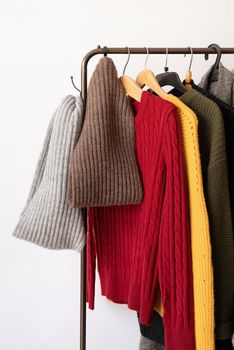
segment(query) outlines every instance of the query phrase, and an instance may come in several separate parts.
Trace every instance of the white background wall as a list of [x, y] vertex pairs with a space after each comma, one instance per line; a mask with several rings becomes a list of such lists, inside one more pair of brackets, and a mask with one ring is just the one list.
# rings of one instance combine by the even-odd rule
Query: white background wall
[[[79, 350], [79, 255], [74, 252], [53, 252], [13, 238], [11, 234], [26, 200], [36, 164], [50, 117], [62, 97], [68, 94], [76, 94], [68, 78], [73, 74], [78, 85], [80, 84], [80, 64], [85, 53], [98, 45], [119, 46], [207, 46], [214, 41], [223, 46], [234, 46], [233, 24], [234, 8], [233, 0], [160, 1], [154, 0], [141, 1], [123, 0], [114, 1], [74, 0], [0, 0], [0, 191], [0, 350]], [[139, 331], [135, 313], [123, 306], [113, 305], [100, 296], [100, 290], [98, 285], [96, 301], [96, 310], [88, 313], [87, 324], [87, 350], [138, 350]], [[169, 68], [178, 72], [183, 79], [190, 57], [177, 56], [169, 56]], [[194, 56], [193, 75], [196, 83], [214, 60], [214, 56], [206, 63], [203, 56]], [[126, 72], [133, 77], [144, 67], [144, 56], [132, 57]], [[162, 72], [165, 62], [165, 56], [150, 56], [148, 66], [156, 72]], [[227, 67], [234, 68], [234, 56], [225, 56], [222, 60]], [[118, 56], [113, 58], [121, 74], [125, 59]], [[91, 72], [97, 61], [96, 57], [89, 65]]]

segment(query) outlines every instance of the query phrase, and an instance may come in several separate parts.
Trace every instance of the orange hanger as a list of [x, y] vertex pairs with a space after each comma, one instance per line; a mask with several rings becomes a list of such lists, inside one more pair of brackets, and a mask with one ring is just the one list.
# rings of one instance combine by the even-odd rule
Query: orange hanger
[[128, 96], [139, 102], [140, 102], [142, 93], [142, 89], [139, 86], [130, 76], [126, 75], [125, 74], [126, 68], [129, 62], [130, 58], [130, 50], [131, 49], [127, 48], [128, 52], [128, 58], [123, 70], [123, 74], [120, 78], [119, 76], [119, 80], [125, 91]]
[[149, 52], [148, 48], [146, 48], [147, 52], [147, 56], [146, 58], [145, 65], [145, 69], [141, 71], [138, 75], [136, 79], [136, 82], [140, 88], [147, 86], [156, 93], [156, 94], [164, 99], [166, 98], [167, 94], [168, 93], [164, 90], [162, 88], [158, 82], [156, 78], [154, 73], [151, 70], [147, 69], [146, 70], [146, 65], [148, 60]]

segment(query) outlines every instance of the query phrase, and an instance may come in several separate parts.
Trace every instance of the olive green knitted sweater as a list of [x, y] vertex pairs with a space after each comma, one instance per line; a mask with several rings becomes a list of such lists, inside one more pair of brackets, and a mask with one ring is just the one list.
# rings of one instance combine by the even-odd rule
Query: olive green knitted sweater
[[222, 339], [229, 338], [232, 332], [232, 325], [234, 286], [234, 250], [233, 239], [232, 222], [229, 189], [224, 125], [221, 111], [215, 103], [193, 89], [190, 89], [179, 99], [186, 104], [196, 112], [199, 124], [199, 140], [203, 174], [204, 188], [209, 218], [214, 270], [215, 296], [215, 310], [216, 332], [216, 339]]

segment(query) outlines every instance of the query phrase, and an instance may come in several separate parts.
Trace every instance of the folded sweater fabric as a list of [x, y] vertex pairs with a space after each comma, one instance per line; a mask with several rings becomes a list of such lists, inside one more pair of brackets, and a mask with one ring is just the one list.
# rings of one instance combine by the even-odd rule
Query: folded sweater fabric
[[[195, 324], [196, 350], [213, 350], [215, 346], [215, 335], [214, 331], [215, 327], [214, 314], [214, 293], [213, 270], [211, 246], [210, 237], [208, 216], [203, 188], [202, 170], [200, 156], [198, 137], [198, 121], [194, 112], [176, 97], [171, 94], [166, 95], [167, 100], [175, 105], [178, 109], [178, 118], [182, 133], [183, 152], [186, 172], [188, 183], [191, 233], [192, 241], [193, 284], [194, 286], [194, 300]], [[155, 308], [163, 316], [163, 309], [160, 294], [156, 292], [156, 301]]]
[[118, 80], [117, 72], [113, 62], [109, 57], [104, 57], [99, 62], [91, 78], [87, 94], [86, 109], [84, 123], [80, 137], [73, 154], [70, 172], [70, 176], [69, 197], [71, 206], [81, 208], [95, 206], [104, 206], [141, 203], [143, 196], [143, 190], [136, 156], [135, 143], [134, 116], [132, 111], [130, 102], [124, 90]]
[[134, 103], [138, 113], [135, 118], [137, 154], [144, 186], [144, 199], [142, 203], [137, 205], [90, 208], [88, 215], [87, 262], [87, 299], [93, 308], [95, 265], [95, 258], [97, 253], [98, 267], [101, 282], [102, 294], [112, 301], [119, 303], [127, 303], [130, 308], [139, 312], [140, 321], [145, 324], [149, 324], [152, 319], [156, 288], [159, 281], [161, 289], [164, 307], [165, 341], [168, 350], [173, 349], [182, 350], [195, 349], [194, 331], [193, 287], [190, 236], [187, 193], [183, 162], [183, 154], [181, 142], [180, 129], [177, 119], [177, 110], [172, 104], [144, 91], [140, 103]]
[[81, 131], [83, 116], [83, 103], [80, 97], [67, 96], [59, 105], [51, 120], [37, 166], [33, 181], [26, 205], [21, 215], [18, 223], [13, 234], [14, 236], [36, 244], [46, 248], [55, 249], [73, 249], [81, 252], [85, 242], [85, 230], [82, 213], [80, 209], [73, 209], [68, 206], [68, 180], [69, 166], [72, 153]]
[[[210, 100], [194, 89], [190, 89], [181, 96], [180, 100], [193, 110], [197, 116], [199, 124], [198, 132], [203, 174], [204, 188], [208, 211], [210, 222], [210, 231], [212, 246], [212, 253], [214, 269], [215, 293], [215, 321], [216, 339], [224, 339], [231, 338], [233, 329], [232, 322], [233, 299], [234, 293], [234, 260], [233, 237], [232, 221], [230, 203], [228, 176], [224, 124], [221, 112], [217, 104]], [[161, 343], [162, 337], [155, 338], [158, 329], [162, 327], [162, 320], [158, 314], [154, 319], [154, 323], [148, 327], [141, 327], [144, 336], [152, 338], [152, 333], [155, 340]], [[174, 90], [171, 90], [173, 94], [178, 93]]]
[[[196, 350], [214, 350], [214, 330], [215, 326], [214, 317], [214, 292], [213, 271], [212, 256], [208, 216], [203, 188], [202, 170], [200, 156], [198, 137], [198, 121], [195, 113], [181, 101], [176, 97], [171, 94], [166, 95], [167, 100], [175, 105], [178, 109], [178, 119], [180, 123], [182, 138], [184, 161], [188, 184], [191, 234], [193, 274], [194, 298], [195, 326]], [[157, 306], [160, 303], [156, 302]]]
[[210, 100], [194, 89], [190, 89], [185, 93], [179, 99], [194, 110], [198, 118], [198, 131], [203, 177], [204, 190], [205, 194], [210, 225], [210, 231], [212, 250], [212, 258], [214, 270], [214, 277], [215, 315], [215, 331], [217, 339], [225, 339], [231, 337], [230, 331], [231, 331], [230, 325], [232, 324], [232, 312], [234, 304], [234, 252], [233, 235], [232, 218], [230, 198], [225, 136], [224, 123], [221, 111], [216, 103]]

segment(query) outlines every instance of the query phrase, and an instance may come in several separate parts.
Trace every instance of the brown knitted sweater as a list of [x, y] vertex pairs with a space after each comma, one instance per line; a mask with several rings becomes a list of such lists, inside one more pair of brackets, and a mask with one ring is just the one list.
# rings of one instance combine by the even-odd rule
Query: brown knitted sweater
[[107, 57], [103, 57], [99, 62], [91, 78], [88, 89], [86, 109], [85, 117], [82, 131], [80, 137], [73, 154], [70, 170], [69, 200], [72, 207], [82, 207], [107, 206], [129, 204], [136, 204], [141, 202], [143, 198], [143, 190], [136, 156], [135, 143], [134, 116], [130, 102], [118, 80], [117, 72], [113, 61]]

